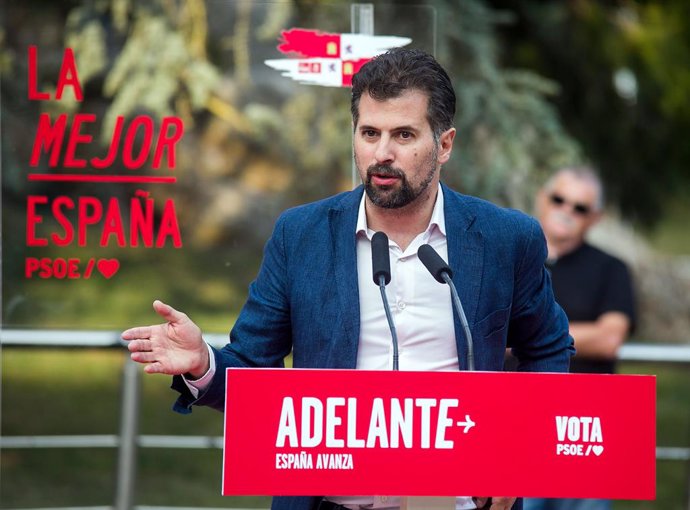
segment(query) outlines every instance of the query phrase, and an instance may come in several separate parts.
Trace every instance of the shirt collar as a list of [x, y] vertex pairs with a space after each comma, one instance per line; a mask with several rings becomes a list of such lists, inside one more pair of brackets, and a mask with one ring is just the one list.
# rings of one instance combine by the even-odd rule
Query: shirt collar
[[[446, 234], [443, 191], [439, 182], [437, 195], [429, 224], [424, 232], [429, 233], [436, 227], [445, 238]], [[370, 241], [373, 236], [374, 232], [368, 228], [365, 209], [365, 205], [366, 191], [362, 196], [358, 211], [358, 217], [356, 227], [356, 235], [365, 234]]]

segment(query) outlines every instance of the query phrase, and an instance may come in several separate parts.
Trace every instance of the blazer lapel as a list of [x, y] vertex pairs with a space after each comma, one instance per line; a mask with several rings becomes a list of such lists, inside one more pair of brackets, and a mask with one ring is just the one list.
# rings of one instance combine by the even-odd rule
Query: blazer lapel
[[358, 212], [363, 190], [361, 186], [352, 192], [344, 195], [343, 201], [329, 210], [329, 222], [332, 246], [331, 250], [334, 255], [335, 289], [338, 299], [338, 305], [340, 309], [341, 324], [330, 326], [335, 327], [341, 327], [345, 330], [346, 345], [342, 346], [342, 352], [348, 368], [355, 368], [356, 364], [360, 325], [358, 277], [356, 254], [356, 237], [355, 232]]
[[[471, 330], [476, 321], [476, 317], [482, 281], [484, 258], [484, 240], [481, 232], [472, 230], [475, 217], [463, 202], [462, 196], [452, 191], [444, 185], [444, 208], [448, 249], [449, 265], [453, 271], [453, 282], [457, 289], [466, 316]], [[454, 308], [454, 321], [460, 368], [467, 369], [467, 341], [458, 315]]]

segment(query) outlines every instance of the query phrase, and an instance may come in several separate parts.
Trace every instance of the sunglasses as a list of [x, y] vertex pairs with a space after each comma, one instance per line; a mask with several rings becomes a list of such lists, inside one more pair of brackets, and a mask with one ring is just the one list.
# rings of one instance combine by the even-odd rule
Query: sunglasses
[[560, 195], [553, 192], [549, 197], [550, 202], [554, 205], [560, 207], [564, 205], [569, 205], [572, 207], [572, 211], [578, 215], [583, 216], [587, 216], [591, 211], [591, 206], [582, 203], [574, 202], [570, 202]]

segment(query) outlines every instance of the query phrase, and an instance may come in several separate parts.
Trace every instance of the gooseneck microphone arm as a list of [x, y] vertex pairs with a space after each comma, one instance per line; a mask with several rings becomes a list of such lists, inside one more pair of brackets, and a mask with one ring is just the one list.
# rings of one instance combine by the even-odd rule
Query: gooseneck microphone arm
[[467, 361], [469, 371], [474, 371], [474, 362], [473, 341], [471, 333], [463, 307], [455, 286], [452, 280], [452, 271], [448, 265], [429, 244], [423, 244], [418, 250], [418, 256], [424, 265], [434, 278], [440, 283], [446, 283], [450, 288], [453, 302], [461, 322], [467, 343]]
[[464, 310], [455, 286], [447, 272], [443, 272], [442, 275], [443, 280], [449, 285], [454, 303], [464, 330], [465, 336], [467, 341], [468, 353], [467, 357], [468, 359], [468, 367], [469, 371], [474, 371], [474, 364], [473, 341], [470, 329], [469, 328], [467, 319], [465, 315]]
[[387, 299], [385, 291], [385, 286], [384, 279], [381, 275], [379, 285], [382, 298], [384, 304], [384, 308], [386, 316], [391, 333], [392, 337], [393, 353], [393, 370], [399, 370], [399, 363], [398, 342], [396, 330], [395, 326], [393, 322], [391, 313], [389, 305]]
[[399, 370], [398, 340], [396, 331], [385, 290], [386, 285], [390, 282], [391, 278], [390, 269], [390, 260], [388, 242], [388, 238], [385, 233], [379, 231], [374, 234], [371, 241], [373, 278], [375, 284], [379, 287], [389, 328], [391, 332], [393, 351], [393, 370]]

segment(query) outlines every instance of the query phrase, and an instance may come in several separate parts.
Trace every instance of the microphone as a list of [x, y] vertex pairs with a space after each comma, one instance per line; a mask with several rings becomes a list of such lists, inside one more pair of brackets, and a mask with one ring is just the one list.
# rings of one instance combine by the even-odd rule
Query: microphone
[[387, 285], [391, 280], [388, 238], [384, 232], [376, 232], [373, 236], [371, 241], [372, 257], [373, 278], [376, 285], [381, 285], [381, 277], [384, 280], [383, 285]]
[[422, 244], [418, 250], [418, 256], [424, 265], [434, 278], [440, 283], [445, 283], [449, 285], [451, 292], [453, 302], [463, 327], [468, 349], [468, 367], [469, 371], [474, 371], [474, 364], [473, 341], [466, 317], [458, 294], [452, 280], [453, 273], [449, 266], [433, 248], [428, 244]]
[[399, 370], [398, 355], [398, 341], [397, 336], [385, 290], [385, 286], [391, 281], [390, 266], [389, 245], [387, 235], [383, 232], [379, 231], [374, 234], [371, 241], [373, 279], [375, 284], [379, 286], [386, 316], [390, 331], [391, 331], [393, 348], [393, 370]]

